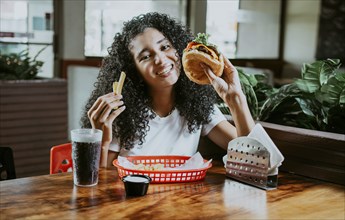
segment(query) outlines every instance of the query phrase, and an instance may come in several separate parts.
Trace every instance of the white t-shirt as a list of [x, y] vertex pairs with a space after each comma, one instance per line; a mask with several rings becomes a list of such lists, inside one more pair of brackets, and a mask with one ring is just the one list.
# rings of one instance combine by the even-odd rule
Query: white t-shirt
[[184, 117], [180, 116], [179, 112], [176, 108], [170, 115], [162, 118], [157, 115], [154, 119], [149, 120], [149, 124], [150, 128], [146, 136], [143, 144], [134, 143], [134, 148], [127, 150], [119, 146], [118, 140], [115, 137], [109, 147], [110, 151], [120, 152], [119, 156], [133, 156], [156, 155], [180, 155], [191, 156], [196, 153], [199, 142], [200, 136], [205, 136], [220, 122], [226, 119], [220, 111], [218, 107], [214, 106], [214, 113], [212, 114], [210, 123], [203, 125], [193, 133], [189, 133], [187, 123]]

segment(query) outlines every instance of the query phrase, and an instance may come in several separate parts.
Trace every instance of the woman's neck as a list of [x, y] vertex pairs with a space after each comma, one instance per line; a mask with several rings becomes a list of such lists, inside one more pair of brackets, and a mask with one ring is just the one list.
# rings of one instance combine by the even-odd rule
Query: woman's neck
[[173, 89], [171, 88], [168, 89], [152, 90], [150, 92], [152, 98], [152, 102], [151, 105], [152, 109], [158, 116], [163, 117], [167, 116], [171, 113], [175, 106], [175, 94]]

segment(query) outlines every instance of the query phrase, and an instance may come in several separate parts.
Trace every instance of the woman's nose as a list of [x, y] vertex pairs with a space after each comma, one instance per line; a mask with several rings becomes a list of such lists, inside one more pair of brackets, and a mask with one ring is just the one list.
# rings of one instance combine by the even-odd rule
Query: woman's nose
[[166, 56], [163, 52], [158, 52], [157, 54], [156, 52], [155, 59], [154, 60], [155, 64], [160, 64], [165, 60]]

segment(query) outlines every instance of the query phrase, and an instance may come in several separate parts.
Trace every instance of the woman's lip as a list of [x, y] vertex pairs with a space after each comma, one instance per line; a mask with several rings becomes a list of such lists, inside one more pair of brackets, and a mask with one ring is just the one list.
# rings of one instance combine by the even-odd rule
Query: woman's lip
[[163, 74], [159, 75], [158, 76], [158, 77], [165, 78], [170, 76], [172, 72], [172, 68], [171, 70]]
[[169, 74], [172, 70], [173, 69], [173, 65], [171, 64], [172, 65], [168, 66], [161, 71], [156, 74], [159, 76], [169, 75]]

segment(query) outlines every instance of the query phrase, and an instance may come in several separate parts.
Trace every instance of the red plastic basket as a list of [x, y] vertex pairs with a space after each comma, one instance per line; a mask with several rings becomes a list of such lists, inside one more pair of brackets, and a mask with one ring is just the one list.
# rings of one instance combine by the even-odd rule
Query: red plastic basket
[[[152, 178], [152, 183], [167, 183], [186, 182], [190, 182], [202, 180], [205, 178], [207, 170], [212, 167], [211, 162], [207, 167], [199, 169], [187, 170], [159, 170], [154, 171], [140, 170], [128, 169], [120, 166], [117, 159], [113, 160], [113, 165], [117, 167], [119, 176], [121, 178], [127, 175], [133, 174], [137, 174], [146, 175]], [[131, 162], [135, 164], [139, 164], [141, 163], [145, 165], [164, 164], [164, 167], [171, 167], [171, 168], [179, 166], [185, 163], [190, 157], [188, 156], [131, 156], [126, 158]], [[205, 159], [204, 162], [208, 162]]]

